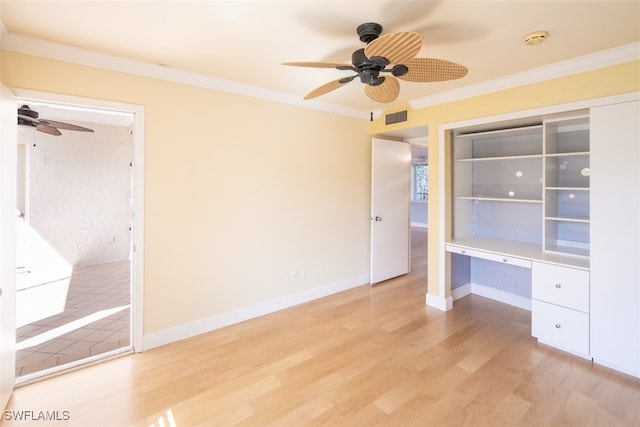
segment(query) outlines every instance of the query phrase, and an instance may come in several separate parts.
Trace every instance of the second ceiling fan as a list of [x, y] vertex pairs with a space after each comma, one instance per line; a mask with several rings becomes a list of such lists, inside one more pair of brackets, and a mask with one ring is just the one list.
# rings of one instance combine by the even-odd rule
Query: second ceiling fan
[[347, 70], [355, 72], [355, 74], [329, 82], [315, 89], [306, 95], [303, 99], [311, 99], [335, 90], [352, 81], [357, 77], [364, 85], [364, 91], [367, 96], [376, 102], [387, 103], [394, 101], [399, 96], [400, 86], [398, 79], [414, 82], [436, 82], [457, 79], [463, 77], [469, 72], [465, 66], [450, 61], [433, 58], [416, 58], [422, 47], [423, 39], [421, 35], [415, 32], [405, 31], [391, 33], [380, 37], [382, 26], [376, 23], [364, 23], [357, 27], [356, 31], [361, 41], [367, 43], [366, 47], [353, 51], [351, 63], [317, 62], [286, 62], [282, 65], [319, 68], [335, 68], [339, 70]]

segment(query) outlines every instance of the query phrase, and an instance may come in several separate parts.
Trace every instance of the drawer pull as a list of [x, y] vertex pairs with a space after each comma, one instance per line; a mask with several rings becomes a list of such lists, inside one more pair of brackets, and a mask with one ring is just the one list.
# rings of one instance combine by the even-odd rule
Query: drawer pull
[[561, 324], [557, 323], [555, 324], [555, 328], [560, 329], [561, 328]]
[[559, 289], [563, 286], [559, 283], [556, 283], [555, 286], [555, 288]]
[[507, 258], [503, 258], [503, 262], [507, 263], [508, 261], [509, 263], [509, 259]]

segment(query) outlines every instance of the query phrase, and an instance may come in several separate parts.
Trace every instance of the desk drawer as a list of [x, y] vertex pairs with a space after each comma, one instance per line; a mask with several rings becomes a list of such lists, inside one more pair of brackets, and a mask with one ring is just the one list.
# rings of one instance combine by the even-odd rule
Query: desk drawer
[[588, 357], [589, 353], [589, 315], [585, 313], [536, 300], [532, 300], [532, 335], [537, 338], [541, 342], [584, 357]]
[[537, 262], [533, 262], [532, 269], [532, 298], [577, 310], [587, 313], [589, 313], [589, 271]]
[[449, 244], [447, 244], [446, 249], [448, 252], [455, 253], [472, 257], [484, 259], [497, 262], [528, 268], [531, 268], [531, 261], [527, 259], [519, 258], [493, 252], [467, 248]]

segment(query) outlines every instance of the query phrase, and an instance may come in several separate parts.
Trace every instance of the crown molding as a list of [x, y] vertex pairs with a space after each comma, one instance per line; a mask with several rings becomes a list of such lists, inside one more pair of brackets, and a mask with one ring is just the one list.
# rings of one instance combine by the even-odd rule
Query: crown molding
[[588, 71], [634, 60], [640, 59], [640, 41], [630, 44], [599, 52], [571, 59], [486, 81], [410, 101], [409, 105], [414, 109], [418, 109], [460, 100], [467, 98], [534, 83]]
[[294, 95], [206, 75], [130, 59], [114, 55], [101, 53], [81, 48], [30, 37], [9, 32], [4, 34], [1, 41], [1, 46], [4, 50], [52, 59], [113, 71], [190, 85], [265, 100], [362, 119], [369, 119], [370, 112], [342, 106], [317, 100], [306, 101]]
[[[1, 40], [0, 46], [5, 50], [58, 60], [102, 69], [147, 77], [195, 86], [260, 99], [362, 119], [370, 119], [371, 111], [366, 111], [317, 100], [302, 100], [298, 96], [220, 78], [112, 55], [8, 32], [0, 19]], [[640, 41], [630, 44], [509, 75], [420, 98], [409, 101], [409, 106], [414, 109], [419, 109], [551, 79], [596, 69], [624, 62], [640, 59]], [[381, 109], [373, 111], [374, 119], [383, 114]]]

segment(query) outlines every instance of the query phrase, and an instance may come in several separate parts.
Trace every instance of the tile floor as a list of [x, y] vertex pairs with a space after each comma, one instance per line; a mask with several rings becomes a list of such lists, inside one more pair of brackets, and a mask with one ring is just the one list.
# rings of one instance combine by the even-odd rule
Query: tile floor
[[130, 346], [130, 265], [129, 260], [74, 268], [71, 279], [64, 312], [21, 327], [17, 329], [16, 377], [23, 376], [83, 359], [87, 357]]

